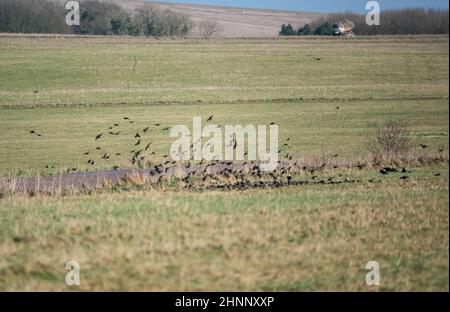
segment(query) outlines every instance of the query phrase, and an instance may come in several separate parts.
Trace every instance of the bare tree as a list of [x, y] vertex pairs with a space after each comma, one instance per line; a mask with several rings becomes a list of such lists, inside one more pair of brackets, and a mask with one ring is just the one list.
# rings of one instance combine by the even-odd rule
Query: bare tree
[[224, 31], [224, 27], [218, 23], [217, 22], [209, 21], [203, 21], [197, 26], [199, 26], [200, 34], [202, 38], [207, 39], [220, 34]]

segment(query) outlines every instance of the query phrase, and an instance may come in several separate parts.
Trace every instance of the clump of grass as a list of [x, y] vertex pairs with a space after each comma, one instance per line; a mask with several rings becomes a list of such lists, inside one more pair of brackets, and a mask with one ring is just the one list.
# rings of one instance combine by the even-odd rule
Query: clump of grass
[[373, 164], [378, 165], [389, 163], [397, 163], [408, 156], [411, 150], [412, 142], [409, 136], [408, 127], [408, 122], [404, 120], [390, 120], [381, 125], [376, 125], [375, 129], [375, 133], [369, 142], [368, 149], [372, 156]]

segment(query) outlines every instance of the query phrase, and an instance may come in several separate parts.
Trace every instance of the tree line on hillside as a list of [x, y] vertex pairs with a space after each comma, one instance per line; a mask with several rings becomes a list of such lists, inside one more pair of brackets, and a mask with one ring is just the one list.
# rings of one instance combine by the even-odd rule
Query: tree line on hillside
[[91, 0], [80, 1], [80, 26], [68, 26], [64, 18], [68, 12], [63, 6], [47, 0], [0, 0], [0, 32], [21, 33], [47, 33], [70, 34], [103, 35], [127, 35], [136, 36], [140, 35], [151, 36], [186, 36], [191, 30], [193, 25], [186, 15], [179, 14], [167, 9], [159, 9], [146, 5], [132, 13], [126, 11], [121, 7], [115, 4]]
[[315, 35], [330, 36], [334, 34], [333, 30], [333, 26], [340, 21], [347, 19], [352, 21], [355, 25], [353, 31], [358, 35], [403, 35], [426, 34], [449, 34], [449, 11], [445, 10], [414, 8], [409, 9], [391, 10], [381, 11], [380, 24], [371, 26], [366, 24], [366, 16], [354, 13], [342, 13], [330, 14], [320, 17], [309, 24], [305, 24], [303, 27], [295, 28], [292, 24], [282, 25], [279, 35], [284, 36], [294, 36]]

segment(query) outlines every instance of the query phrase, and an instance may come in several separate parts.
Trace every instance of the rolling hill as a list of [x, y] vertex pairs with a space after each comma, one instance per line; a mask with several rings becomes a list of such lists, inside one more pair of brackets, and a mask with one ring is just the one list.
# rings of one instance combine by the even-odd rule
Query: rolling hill
[[[140, 7], [146, 2], [151, 3], [157, 7], [169, 9], [187, 15], [195, 24], [204, 21], [215, 21], [221, 24], [224, 28], [223, 37], [235, 38], [238, 37], [269, 37], [277, 35], [281, 25], [290, 23], [296, 26], [302, 25], [310, 21], [320, 15], [316, 13], [288, 11], [266, 10], [261, 9], [239, 8], [203, 5], [183, 4], [177, 4], [139, 0], [102, 0], [102, 1], [115, 3], [130, 11]], [[198, 35], [198, 30], [194, 28], [193, 36]], [[65, 0], [55, 0], [61, 2], [65, 2]]]

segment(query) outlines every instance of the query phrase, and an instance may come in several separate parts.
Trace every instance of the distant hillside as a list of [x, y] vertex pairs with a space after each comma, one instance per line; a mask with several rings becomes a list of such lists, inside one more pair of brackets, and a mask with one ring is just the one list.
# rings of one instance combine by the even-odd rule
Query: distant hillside
[[[194, 22], [198, 23], [204, 20], [215, 21], [221, 24], [224, 28], [224, 32], [221, 36], [228, 37], [267, 37], [279, 35], [280, 25], [290, 23], [296, 26], [301, 26], [306, 23], [319, 16], [319, 14], [314, 13], [283, 11], [241, 8], [232, 8], [216, 6], [184, 4], [177, 4], [140, 0], [100, 0], [102, 1], [115, 3], [120, 5], [127, 10], [133, 10], [140, 7], [146, 2], [151, 3], [158, 7], [171, 9], [176, 12], [185, 14]], [[53, 1], [65, 2], [65, 0], [55, 0]], [[195, 28], [193, 35], [197, 35]]]

